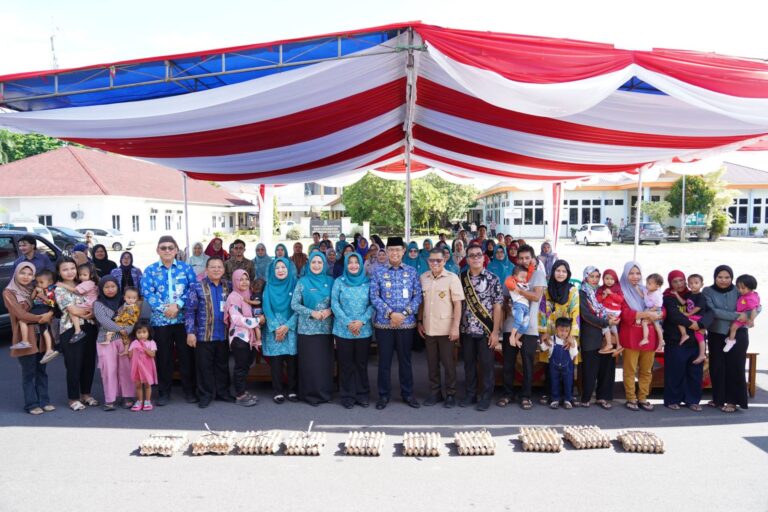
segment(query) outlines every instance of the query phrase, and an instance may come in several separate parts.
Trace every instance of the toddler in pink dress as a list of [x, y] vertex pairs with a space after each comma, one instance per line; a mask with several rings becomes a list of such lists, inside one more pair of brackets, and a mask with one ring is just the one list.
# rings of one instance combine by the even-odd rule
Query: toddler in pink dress
[[736, 281], [736, 286], [740, 296], [737, 301], [736, 308], [737, 313], [746, 315], [747, 321], [742, 321], [736, 320], [731, 325], [729, 335], [725, 342], [724, 352], [728, 352], [736, 343], [736, 333], [738, 329], [754, 327], [754, 321], [761, 306], [759, 296], [756, 291], [757, 281], [755, 277], [750, 275], [745, 274], [738, 277]]
[[136, 400], [131, 411], [149, 411], [153, 409], [151, 401], [151, 386], [158, 383], [155, 356], [157, 349], [156, 343], [151, 338], [152, 334], [151, 327], [145, 323], [140, 322], [135, 327], [132, 334], [134, 339], [129, 346], [128, 351], [131, 362], [131, 377], [134, 382], [136, 391]]

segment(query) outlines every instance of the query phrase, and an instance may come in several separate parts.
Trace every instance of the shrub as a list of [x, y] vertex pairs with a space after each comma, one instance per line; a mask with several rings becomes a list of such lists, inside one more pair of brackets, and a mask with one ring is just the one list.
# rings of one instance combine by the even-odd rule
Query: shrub
[[301, 234], [299, 229], [297, 228], [291, 228], [286, 234], [286, 239], [291, 240], [298, 240], [301, 238]]
[[710, 234], [713, 239], [716, 239], [727, 232], [728, 226], [730, 224], [730, 220], [727, 213], [721, 211], [717, 211], [713, 216], [712, 220], [710, 224]]

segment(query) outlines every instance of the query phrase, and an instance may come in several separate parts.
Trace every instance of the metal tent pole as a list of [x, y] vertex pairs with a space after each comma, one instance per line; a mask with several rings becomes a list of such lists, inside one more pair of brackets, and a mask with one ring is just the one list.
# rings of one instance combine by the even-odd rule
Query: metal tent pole
[[415, 102], [415, 88], [416, 84], [413, 29], [409, 27], [408, 34], [408, 41], [406, 67], [407, 82], [406, 83], [406, 96], [407, 100], [405, 122], [404, 121], [405, 141], [406, 181], [405, 192], [405, 231], [404, 235], [406, 243], [410, 243], [411, 229], [411, 155], [413, 143], [412, 142], [412, 131]]
[[189, 220], [188, 203], [188, 191], [187, 184], [188, 178], [186, 173], [182, 173], [183, 177], [183, 193], [184, 207], [185, 229], [185, 260], [189, 258], [190, 252]]
[[633, 261], [637, 261], [637, 255], [639, 243], [639, 238], [641, 219], [642, 190], [642, 176], [643, 168], [640, 168], [638, 175], [637, 200], [636, 205], [636, 212], [633, 255]]
[[686, 221], [685, 220], [686, 216], [685, 211], [686, 187], [686, 176], [687, 175], [683, 174], [682, 179], [682, 202], [681, 215], [680, 238], [680, 242], [683, 243], [686, 241], [685, 236]]

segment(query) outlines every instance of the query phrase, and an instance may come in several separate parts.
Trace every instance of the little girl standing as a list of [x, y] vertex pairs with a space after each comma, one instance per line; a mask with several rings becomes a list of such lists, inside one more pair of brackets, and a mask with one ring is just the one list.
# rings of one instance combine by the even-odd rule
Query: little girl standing
[[151, 327], [147, 323], [139, 322], [134, 328], [132, 335], [134, 339], [128, 350], [131, 361], [131, 377], [134, 382], [136, 391], [136, 400], [131, 411], [151, 411], [153, 407], [151, 401], [151, 386], [157, 384], [157, 372], [154, 358], [157, 350], [156, 342], [151, 339], [152, 335]]
[[[624, 298], [617, 273], [611, 269], [606, 269], [603, 275], [603, 285], [597, 291], [597, 300], [605, 309], [608, 315], [616, 318], [620, 318]], [[601, 354], [612, 353], [610, 352], [620, 353], [623, 349], [619, 343], [618, 333], [618, 329], [616, 325], [611, 325], [603, 330], [605, 341], [599, 352]]]
[[736, 308], [736, 312], [740, 314], [745, 314], [747, 318], [746, 323], [739, 320], [734, 321], [731, 325], [729, 335], [725, 342], [723, 352], [728, 352], [736, 343], [736, 333], [738, 329], [754, 327], [754, 322], [760, 307], [760, 297], [756, 291], [757, 281], [755, 277], [751, 275], [746, 274], [739, 276], [736, 280], [736, 285], [739, 295]]

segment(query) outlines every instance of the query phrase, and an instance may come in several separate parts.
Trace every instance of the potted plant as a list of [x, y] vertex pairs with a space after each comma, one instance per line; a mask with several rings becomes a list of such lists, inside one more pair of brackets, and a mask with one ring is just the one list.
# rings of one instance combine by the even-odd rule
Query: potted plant
[[719, 237], [727, 232], [729, 221], [728, 214], [722, 211], [718, 211], [713, 215], [710, 226], [710, 240], [716, 241]]
[[574, 238], [578, 228], [572, 227], [570, 229], [570, 234], [571, 238]]
[[750, 236], [755, 236], [756, 233], [758, 228], [757, 226], [751, 226], [747, 229], [749, 229]]
[[768, 228], [763, 230], [763, 236], [767, 238], [768, 238]]

